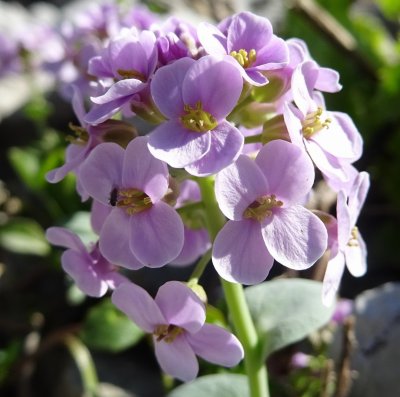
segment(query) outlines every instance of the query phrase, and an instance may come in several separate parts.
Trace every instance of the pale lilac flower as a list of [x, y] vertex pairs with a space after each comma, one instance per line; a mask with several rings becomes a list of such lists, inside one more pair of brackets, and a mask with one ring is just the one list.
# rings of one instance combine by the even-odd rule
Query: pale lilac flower
[[116, 270], [118, 269], [107, 261], [100, 253], [97, 243], [92, 245], [88, 250], [78, 236], [66, 228], [58, 227], [52, 227], [46, 230], [46, 238], [51, 244], [67, 248], [61, 258], [62, 266], [65, 272], [73, 279], [80, 290], [89, 296], [96, 297], [101, 297], [110, 289], [114, 289], [121, 283], [128, 280]]
[[130, 101], [137, 99], [138, 95], [146, 89], [150, 78], [153, 74], [157, 64], [157, 53], [156, 38], [153, 32], [149, 31], [143, 31], [139, 33], [134, 29], [129, 30], [124, 29], [119, 36], [113, 38], [99, 56], [92, 58], [89, 63], [88, 73], [99, 78], [100, 81], [111, 82], [111, 85], [104, 94], [96, 97], [91, 97], [92, 102], [96, 104], [85, 117], [85, 121], [90, 124], [98, 124], [110, 118], [125, 106], [129, 106]]
[[232, 163], [239, 156], [244, 140], [241, 132], [225, 119], [237, 103], [242, 89], [242, 79], [237, 69], [230, 63], [222, 59], [210, 56], [206, 56], [197, 61], [190, 58], [183, 58], [159, 69], [156, 73], [151, 84], [151, 92], [155, 103], [159, 109], [169, 120], [161, 124], [149, 136], [149, 149], [155, 157], [166, 162], [171, 166], [177, 168], [184, 168], [190, 173], [197, 176], [203, 176], [215, 173]]
[[182, 266], [192, 264], [195, 260], [206, 252], [211, 246], [209, 235], [206, 228], [204, 227], [202, 214], [195, 210], [194, 211], [190, 209], [186, 212], [184, 207], [201, 201], [201, 193], [198, 184], [192, 180], [185, 180], [180, 185], [179, 189], [180, 191], [175, 207], [180, 213], [183, 220], [184, 228], [184, 244], [181, 253], [170, 263], [173, 265], [177, 265]]
[[288, 142], [280, 140], [274, 140], [263, 147], [254, 161], [243, 155], [233, 164], [219, 173], [216, 178], [216, 197], [221, 210], [229, 220], [216, 237], [212, 257], [214, 265], [220, 276], [229, 281], [250, 284], [262, 282], [267, 276], [275, 259], [283, 265], [296, 270], [306, 269], [322, 256], [327, 246], [327, 232], [325, 226], [317, 216], [299, 204], [310, 191], [314, 180], [314, 166], [303, 150]]
[[347, 318], [351, 315], [353, 311], [354, 303], [352, 300], [348, 299], [340, 299], [336, 304], [335, 310], [332, 316], [331, 321], [336, 324], [343, 324]]
[[309, 366], [310, 362], [311, 356], [302, 352], [295, 352], [291, 358], [290, 363], [291, 367], [295, 369], [307, 368]]
[[365, 274], [367, 267], [367, 252], [366, 245], [356, 225], [357, 220], [366, 198], [370, 183], [369, 174], [365, 172], [361, 172], [356, 179], [350, 192], [347, 196], [343, 190], [338, 193], [337, 204], [337, 246], [332, 252], [326, 271], [323, 282], [323, 301], [325, 305], [331, 305], [337, 292], [346, 264], [350, 273], [355, 277], [359, 277]]
[[144, 266], [153, 267], [160, 267], [168, 263], [177, 257], [183, 248], [183, 226], [181, 218], [171, 206], [162, 201], [168, 190], [168, 170], [166, 164], [152, 156], [149, 152], [147, 146], [147, 137], [138, 137], [131, 141], [125, 150], [119, 145], [112, 143], [104, 143], [99, 145], [94, 149], [81, 167], [80, 174], [82, 185], [89, 195], [99, 202], [112, 208], [101, 227], [99, 243], [100, 251], [109, 261], [131, 269], [137, 269]]
[[70, 125], [75, 134], [75, 137], [71, 137], [70, 142], [66, 150], [65, 159], [65, 164], [50, 171], [46, 175], [47, 182], [56, 183], [62, 180], [70, 172], [74, 172], [77, 177], [77, 189], [83, 201], [87, 200], [89, 197], [80, 184], [79, 171], [80, 167], [90, 153], [97, 145], [110, 139], [117, 141], [124, 146], [137, 135], [134, 128], [124, 122], [115, 120], [109, 120], [96, 126], [91, 126], [84, 121], [85, 110], [81, 93], [77, 87], [73, 87], [74, 93], [72, 101], [72, 105], [76, 116], [81, 126], [76, 126]]
[[204, 305], [200, 299], [192, 290], [182, 283], [175, 281], [170, 281], [160, 287], [154, 300], [144, 289], [131, 283], [121, 284], [114, 292], [112, 296], [112, 302], [141, 328], [153, 336], [156, 357], [163, 371], [168, 374], [185, 382], [193, 380], [197, 376], [199, 367], [196, 355], [208, 361], [218, 365], [230, 367], [236, 366], [242, 359], [244, 354], [242, 346], [236, 337], [226, 330], [215, 325], [205, 323], [206, 314]]
[[323, 98], [321, 93], [313, 91], [318, 80], [319, 71], [314, 61], [302, 62], [294, 71], [292, 78], [291, 94], [297, 107], [289, 103], [284, 106], [284, 117], [292, 142], [300, 147], [305, 148], [316, 166], [327, 178], [344, 183], [349, 181], [351, 171], [348, 166], [360, 157], [362, 152], [362, 138], [350, 117], [346, 113], [326, 111]]
[[249, 12], [242, 12], [222, 21], [218, 28], [209, 23], [201, 23], [198, 29], [198, 34], [199, 40], [207, 53], [213, 55], [229, 55], [235, 59], [239, 69], [244, 79], [253, 85], [259, 86], [268, 83], [268, 80], [262, 72], [283, 68], [288, 62], [288, 50], [285, 41], [273, 34], [272, 26], [268, 19], [256, 15]]

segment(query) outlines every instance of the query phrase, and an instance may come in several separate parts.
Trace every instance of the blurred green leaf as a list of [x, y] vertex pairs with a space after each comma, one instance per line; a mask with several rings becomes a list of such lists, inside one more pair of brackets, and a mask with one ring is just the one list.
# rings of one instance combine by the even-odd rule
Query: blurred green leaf
[[43, 228], [32, 219], [22, 218], [14, 218], [0, 227], [0, 246], [10, 251], [20, 254], [31, 254], [43, 256], [47, 255], [50, 250], [50, 246], [45, 237]]
[[322, 284], [314, 281], [302, 279], [280, 279], [265, 282], [256, 286], [247, 288], [245, 292], [251, 314], [254, 320], [257, 331], [261, 339], [264, 357], [266, 357], [272, 352], [302, 339], [328, 322], [333, 314], [334, 305], [329, 309], [322, 304], [321, 297]]
[[98, 236], [94, 232], [91, 226], [90, 216], [90, 212], [80, 211], [73, 215], [71, 219], [64, 226], [69, 229], [78, 235], [81, 239], [85, 245], [98, 241]]
[[133, 322], [116, 308], [112, 303], [110, 299], [105, 299], [99, 304], [92, 308], [87, 315], [81, 334], [82, 339], [90, 348], [112, 352], [118, 352], [126, 349], [136, 344], [141, 339], [144, 334], [142, 330], [136, 326]]
[[15, 171], [23, 182], [29, 187], [33, 190], [37, 190], [44, 185], [45, 182], [43, 178], [39, 177], [40, 161], [40, 154], [37, 149], [31, 148], [26, 148], [12, 147], [9, 151], [9, 158], [12, 165]]
[[15, 340], [10, 343], [3, 349], [0, 350], [0, 386], [4, 382], [9, 374], [11, 369], [13, 365], [19, 357], [22, 349], [22, 341]]
[[219, 374], [215, 375], [209, 375], [198, 378], [192, 382], [178, 387], [168, 394], [168, 397], [245, 397], [249, 397], [250, 395], [246, 376], [237, 374]]
[[227, 327], [227, 323], [224, 314], [221, 310], [214, 306], [207, 304], [206, 311], [206, 322], [226, 328]]

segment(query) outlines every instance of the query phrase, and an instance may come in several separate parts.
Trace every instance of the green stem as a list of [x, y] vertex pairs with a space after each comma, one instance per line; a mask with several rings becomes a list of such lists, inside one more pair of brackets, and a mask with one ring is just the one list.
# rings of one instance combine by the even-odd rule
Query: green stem
[[[243, 346], [245, 355], [244, 356], [245, 368], [249, 383], [251, 397], [269, 397], [269, 393], [267, 381], [267, 370], [261, 356], [258, 336], [245, 299], [243, 288], [241, 284], [235, 284], [222, 280], [222, 284], [228, 306], [237, 335]], [[210, 177], [197, 179], [201, 190], [202, 197], [206, 212], [206, 223], [212, 242], [225, 222], [225, 218], [219, 209], [214, 192], [214, 180]]]
[[211, 258], [211, 249], [209, 249], [198, 262], [190, 277], [189, 282], [198, 282], [205, 269]]

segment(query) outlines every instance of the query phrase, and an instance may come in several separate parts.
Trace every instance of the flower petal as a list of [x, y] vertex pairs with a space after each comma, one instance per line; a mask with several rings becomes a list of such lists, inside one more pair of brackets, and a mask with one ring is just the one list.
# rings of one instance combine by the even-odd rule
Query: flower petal
[[334, 70], [329, 68], [319, 67], [318, 74], [318, 78], [315, 84], [314, 88], [320, 91], [332, 93], [335, 93], [341, 90], [343, 86], [339, 82], [340, 76], [338, 72]]
[[338, 239], [339, 247], [342, 251], [345, 248], [351, 236], [351, 231], [355, 224], [351, 222], [351, 214], [347, 205], [347, 197], [343, 191], [339, 191], [337, 198], [337, 204], [336, 208], [338, 227]]
[[122, 183], [124, 187], [133, 187], [139, 189], [147, 194], [151, 199], [153, 203], [163, 198], [167, 191], [168, 187], [168, 169], [166, 164], [152, 156], [148, 148], [148, 141], [147, 137], [137, 137], [128, 144], [124, 158], [122, 178]]
[[123, 106], [130, 100], [131, 96], [125, 96], [100, 105], [94, 105], [86, 115], [84, 119], [86, 123], [93, 125], [99, 124], [111, 118], [115, 114], [120, 111]]
[[243, 217], [243, 213], [249, 205], [253, 203], [257, 198], [265, 194], [268, 190], [267, 180], [257, 165], [247, 156], [241, 155], [237, 161], [217, 174], [215, 184], [215, 194], [220, 208], [226, 217], [233, 220], [241, 220]]
[[212, 260], [215, 268], [219, 275], [227, 281], [245, 284], [255, 284], [264, 281], [268, 274], [273, 264], [273, 259], [266, 247], [262, 237], [259, 223], [252, 220], [243, 220], [241, 221], [228, 221], [218, 234], [214, 243], [212, 255]]
[[204, 305], [196, 293], [183, 283], [176, 281], [171, 281], [162, 285], [159, 289], [155, 298], [155, 301], [160, 309], [168, 324], [176, 325], [184, 329], [190, 333], [194, 333], [200, 330], [204, 323], [206, 315]]
[[129, 217], [121, 208], [113, 208], [110, 214], [107, 218], [102, 227], [99, 242], [100, 251], [105, 258], [112, 263], [122, 266], [126, 268], [136, 270], [143, 267], [143, 263], [139, 261], [129, 247]]
[[315, 176], [313, 164], [309, 157], [304, 150], [293, 144], [282, 140], [275, 140], [270, 142], [261, 149], [256, 158], [255, 162], [264, 174], [268, 182], [269, 188], [269, 192], [276, 195], [285, 204], [299, 202], [309, 193], [313, 185]]
[[131, 216], [130, 223], [130, 248], [138, 259], [148, 267], [160, 267], [174, 260], [181, 252], [183, 245], [184, 232], [182, 220], [175, 210], [165, 203], [160, 200], [149, 209]]
[[240, 73], [237, 67], [230, 62], [218, 57], [209, 55], [201, 58], [194, 64], [190, 68], [186, 74], [183, 82], [182, 91], [183, 100], [185, 104], [195, 107], [197, 102], [200, 101], [202, 105], [202, 109], [208, 112], [218, 120], [226, 117], [236, 105], [241, 93], [243, 85], [243, 81]]
[[367, 269], [367, 252], [366, 245], [360, 233], [358, 231], [358, 236], [357, 240], [359, 245], [346, 245], [345, 250], [346, 264], [349, 271], [352, 276], [357, 277], [361, 277], [366, 273]]
[[210, 150], [211, 138], [210, 133], [198, 133], [185, 129], [181, 123], [177, 120], [172, 120], [158, 126], [149, 136], [149, 149], [153, 156], [168, 163], [171, 166], [175, 168], [181, 168], [200, 159]]
[[300, 205], [295, 205], [288, 208], [277, 209], [272, 217], [266, 218], [266, 222], [262, 226], [262, 235], [268, 250], [274, 258], [283, 265], [291, 269], [300, 270], [308, 268], [314, 264], [323, 254], [327, 247], [327, 231], [321, 220], [315, 215]]
[[134, 322], [145, 331], [149, 333], [153, 333], [157, 325], [162, 325], [167, 323], [158, 306], [149, 294], [141, 287], [130, 282], [126, 282], [119, 285], [113, 293], [111, 298], [114, 305], [123, 312]]
[[131, 96], [141, 90], [145, 87], [144, 83], [137, 79], [125, 79], [117, 82], [112, 85], [107, 91], [107, 92], [100, 96], [96, 97], [92, 97], [90, 98], [93, 103], [100, 105], [106, 104], [117, 99], [119, 99]]
[[63, 253], [61, 260], [64, 271], [71, 276], [80, 290], [89, 296], [98, 298], [104, 295], [108, 291], [108, 286], [105, 280], [97, 273], [92, 268], [91, 257], [87, 254], [85, 255], [70, 249]]
[[114, 143], [102, 143], [93, 149], [92, 151], [80, 168], [79, 176], [82, 184], [87, 193], [96, 200], [106, 205], [109, 205], [110, 194], [114, 188], [121, 186], [122, 170], [124, 151], [120, 146]]
[[216, 27], [212, 24], [207, 22], [203, 22], [199, 24], [197, 31], [198, 37], [201, 44], [206, 52], [211, 55], [222, 55], [227, 54], [226, 45], [226, 38], [224, 34]]
[[351, 216], [352, 223], [355, 224], [358, 218], [360, 212], [365, 202], [368, 192], [370, 185], [370, 180], [368, 172], [360, 172], [357, 176], [349, 193], [348, 205]]
[[244, 142], [244, 138], [238, 129], [226, 121], [222, 121], [215, 129], [211, 131], [211, 141], [210, 150], [199, 160], [186, 166], [185, 170], [196, 176], [207, 176], [218, 172], [232, 163], [233, 163], [240, 154], [242, 150]]
[[160, 111], [168, 118], [177, 118], [181, 116], [183, 112], [184, 104], [182, 97], [182, 86], [187, 70], [196, 62], [190, 58], [182, 58], [169, 65], [164, 66], [157, 70], [151, 82], [151, 94], [155, 103]]
[[195, 354], [208, 361], [218, 365], [229, 367], [235, 366], [243, 359], [244, 355], [243, 347], [238, 339], [233, 334], [218, 326], [209, 324], [205, 324], [196, 334], [187, 334], [186, 336], [188, 341], [195, 353]]
[[325, 306], [331, 306], [335, 298], [336, 292], [338, 291], [341, 279], [344, 271], [345, 265], [345, 258], [342, 252], [339, 252], [335, 257], [329, 260], [325, 273], [323, 281], [322, 296], [322, 301]]
[[91, 222], [91, 226], [93, 230], [96, 234], [100, 235], [101, 229], [108, 216], [109, 215], [113, 208], [109, 205], [105, 205], [95, 200], [92, 201], [91, 212], [91, 216], [90, 220]]
[[173, 377], [185, 382], [195, 379], [198, 373], [198, 361], [192, 349], [184, 336], [177, 336], [173, 342], [167, 344], [164, 340], [158, 341], [154, 338], [155, 355], [163, 371]]
[[60, 227], [51, 227], [46, 230], [46, 238], [51, 244], [62, 247], [71, 249], [78, 252], [88, 252], [85, 246], [77, 235], [68, 229]]

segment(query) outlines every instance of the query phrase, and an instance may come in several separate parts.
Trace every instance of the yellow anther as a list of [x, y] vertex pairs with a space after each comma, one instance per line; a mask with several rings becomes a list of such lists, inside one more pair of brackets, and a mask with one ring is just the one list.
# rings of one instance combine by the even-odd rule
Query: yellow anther
[[125, 210], [128, 215], [133, 215], [151, 208], [152, 204], [151, 198], [143, 192], [137, 189], [132, 188], [128, 189], [122, 189], [113, 194], [113, 203], [110, 199], [111, 206], [115, 203], [114, 205]]
[[303, 136], [307, 139], [323, 129], [326, 128], [328, 129], [332, 121], [329, 117], [322, 121], [321, 118], [323, 111], [320, 106], [316, 111], [308, 113], [306, 117], [302, 122], [303, 128], [302, 127]]
[[358, 230], [357, 226], [354, 226], [351, 231], [351, 237], [348, 242], [347, 245], [350, 247], [357, 247], [359, 246], [358, 237]]
[[267, 196], [263, 196], [257, 199], [251, 204], [246, 209], [243, 214], [243, 217], [249, 219], [255, 219], [260, 222], [267, 217], [271, 216], [273, 213], [272, 209], [279, 207], [283, 205], [282, 201], [276, 199], [276, 196], [272, 194], [273, 195]]
[[162, 340], [167, 343], [169, 343], [173, 342], [178, 335], [182, 334], [184, 330], [181, 328], [172, 324], [168, 325], [162, 324], [164, 325], [157, 325], [153, 333], [156, 338], [157, 342], [158, 342]]
[[123, 79], [135, 79], [139, 80], [143, 82], [146, 81], [146, 77], [141, 73], [137, 71], [132, 69], [133, 70], [118, 69], [117, 72]]
[[69, 123], [69, 127], [72, 132], [73, 130], [74, 136], [70, 135], [65, 138], [70, 143], [83, 146], [86, 145], [89, 139], [89, 135], [87, 131], [87, 130], [80, 126], [75, 125], [71, 123]]
[[244, 68], [247, 68], [251, 66], [256, 60], [256, 49], [251, 49], [248, 53], [245, 49], [241, 49], [238, 51], [233, 51], [229, 54]]
[[184, 112], [187, 113], [180, 117], [181, 122], [186, 128], [196, 132], [204, 132], [209, 131], [214, 129], [218, 124], [215, 118], [208, 112], [202, 109], [202, 104], [199, 100], [193, 108], [187, 104], [184, 105]]

